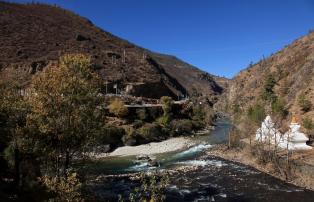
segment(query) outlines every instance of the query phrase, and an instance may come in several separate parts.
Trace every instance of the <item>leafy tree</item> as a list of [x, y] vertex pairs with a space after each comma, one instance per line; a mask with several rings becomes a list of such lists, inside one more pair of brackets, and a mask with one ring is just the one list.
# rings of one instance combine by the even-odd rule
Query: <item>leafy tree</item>
[[298, 103], [300, 107], [303, 112], [307, 112], [311, 110], [312, 106], [311, 100], [310, 102], [306, 97], [304, 93], [302, 93], [298, 98]]
[[127, 115], [128, 111], [127, 107], [126, 107], [124, 102], [121, 100], [117, 98], [113, 100], [108, 107], [109, 107], [109, 112], [115, 115], [116, 116], [121, 118]]
[[276, 99], [276, 95], [274, 93], [273, 89], [276, 84], [276, 81], [273, 75], [271, 74], [270, 74], [266, 76], [265, 81], [264, 87], [261, 95], [262, 99], [266, 101], [272, 102]]
[[102, 98], [98, 96], [100, 92], [100, 83], [98, 77], [91, 70], [91, 64], [89, 58], [81, 54], [67, 55], [60, 58], [59, 65], [48, 67], [34, 77], [31, 82], [31, 92], [28, 98], [28, 102], [31, 108], [31, 113], [27, 118], [27, 124], [37, 129], [39, 134], [37, 136], [38, 142], [40, 143], [41, 151], [54, 162], [57, 176], [62, 165], [65, 172], [70, 164], [71, 157], [76, 153], [82, 150], [89, 140], [93, 139], [97, 133], [101, 131], [103, 124], [103, 114], [101, 108], [99, 107], [102, 102]]

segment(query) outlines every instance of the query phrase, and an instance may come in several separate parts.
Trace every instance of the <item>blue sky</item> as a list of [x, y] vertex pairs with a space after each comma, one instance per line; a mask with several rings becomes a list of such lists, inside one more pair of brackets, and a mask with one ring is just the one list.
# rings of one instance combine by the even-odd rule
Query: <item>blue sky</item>
[[[264, 56], [266, 57], [280, 49], [294, 40], [308, 33], [309, 29], [314, 29], [314, 0], [196, 0], [62, 0], [38, 0], [51, 4], [57, 4], [64, 8], [71, 10], [80, 15], [88, 18], [96, 25], [120, 37], [148, 49], [159, 52], [174, 55], [181, 59], [210, 73], [231, 78], [242, 69], [246, 68], [251, 61], [256, 62]], [[28, 2], [24, 0], [17, 0], [17, 2]]]

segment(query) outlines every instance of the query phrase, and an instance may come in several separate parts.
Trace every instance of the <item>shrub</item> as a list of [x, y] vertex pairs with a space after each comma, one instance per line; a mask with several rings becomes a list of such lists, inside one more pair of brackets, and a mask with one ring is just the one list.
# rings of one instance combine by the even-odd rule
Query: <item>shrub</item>
[[122, 140], [124, 144], [125, 145], [132, 146], [137, 144], [138, 143], [136, 130], [131, 126], [124, 126], [125, 134], [122, 138]]
[[241, 132], [239, 129], [238, 129], [234, 127], [230, 132], [229, 141], [230, 147], [235, 148], [240, 146], [241, 134], [240, 136]]
[[160, 98], [160, 101], [162, 105], [162, 108], [164, 112], [164, 116], [166, 116], [171, 112], [173, 101], [171, 97], [167, 96], [164, 96]]
[[314, 124], [312, 120], [313, 119], [311, 119], [307, 117], [306, 117], [302, 120], [302, 124], [303, 126], [306, 130], [306, 131], [311, 139], [313, 138], [314, 134]]
[[164, 115], [162, 116], [158, 118], [157, 118], [156, 122], [160, 125], [164, 127], [167, 127], [169, 125], [170, 121], [170, 117], [168, 115]]
[[263, 121], [266, 115], [265, 116], [265, 111], [264, 107], [258, 104], [257, 104], [254, 106], [249, 108], [248, 111], [247, 115], [248, 115], [249, 120], [251, 120], [252, 121], [258, 125]]
[[138, 133], [145, 139], [149, 141], [158, 140], [162, 137], [161, 128], [159, 125], [152, 123], [147, 123], [142, 126], [142, 127], [138, 129]]
[[125, 108], [125, 104], [122, 100], [118, 99], [114, 99], [108, 107], [109, 107], [109, 112], [120, 118], [126, 116], [128, 112], [128, 110], [126, 106]]
[[[169, 182], [169, 175], [167, 174], [160, 174], [156, 172], [157, 173], [153, 173], [153, 175], [149, 175], [142, 173], [139, 180], [140, 182], [140, 186], [135, 188], [129, 195], [127, 201], [134, 202], [140, 201], [142, 202], [146, 201], [155, 202], [161, 202], [165, 201], [166, 197], [166, 188]], [[119, 195], [119, 201], [124, 201], [121, 195]]]
[[137, 109], [136, 112], [138, 119], [143, 121], [147, 119], [147, 116], [146, 109], [144, 108], [140, 109]]
[[125, 133], [127, 136], [128, 137], [135, 137], [136, 136], [136, 132], [134, 128], [130, 126], [125, 126], [123, 127], [125, 131]]
[[136, 119], [135, 121], [134, 119], [133, 126], [135, 128], [139, 128], [143, 126], [144, 122], [144, 121]]
[[55, 197], [49, 200], [50, 201], [73, 201], [78, 202], [85, 201], [83, 200], [81, 191], [82, 189], [82, 185], [78, 178], [76, 173], [69, 173], [68, 172], [67, 177], [51, 177], [46, 175], [40, 178], [40, 181], [47, 187], [48, 191], [52, 193]]
[[310, 130], [314, 129], [314, 124], [312, 120], [310, 118], [306, 117], [303, 119], [303, 125], [305, 129]]
[[265, 79], [264, 88], [262, 92], [261, 96], [263, 100], [272, 102], [276, 99], [276, 95], [274, 93], [273, 88], [276, 84], [276, 81], [273, 75], [269, 74], [270, 75], [267, 75]]
[[122, 128], [110, 125], [107, 125], [103, 127], [103, 132], [96, 137], [95, 142], [96, 145], [100, 145], [109, 144], [118, 145], [121, 143], [121, 139], [125, 134], [125, 130]]
[[239, 105], [240, 104], [235, 103], [237, 104], [235, 104], [232, 106], [232, 110], [233, 114], [240, 114], [241, 113], [241, 109]]
[[286, 103], [286, 101], [280, 98], [276, 99], [272, 104], [272, 111], [277, 114], [281, 116], [281, 117], [285, 117], [287, 114], [288, 113], [285, 107]]
[[174, 130], [176, 134], [187, 134], [191, 133], [191, 132], [193, 129], [193, 122], [190, 120], [186, 119], [183, 119], [179, 120], [174, 120], [171, 122], [171, 126], [172, 130]]
[[203, 121], [205, 117], [205, 115], [206, 115], [204, 110], [202, 106], [201, 105], [197, 105], [193, 107], [193, 115], [192, 119], [194, 120]]
[[312, 105], [311, 101], [307, 100], [307, 99], [304, 93], [302, 93], [298, 98], [298, 103], [300, 107], [303, 112], [307, 112], [311, 110], [312, 106]]

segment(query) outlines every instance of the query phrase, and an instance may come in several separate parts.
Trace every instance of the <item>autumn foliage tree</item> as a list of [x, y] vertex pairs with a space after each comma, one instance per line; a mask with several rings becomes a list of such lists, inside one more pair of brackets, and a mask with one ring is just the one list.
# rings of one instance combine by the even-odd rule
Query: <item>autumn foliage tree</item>
[[71, 161], [71, 157], [76, 153], [80, 152], [95, 135], [101, 131], [103, 124], [103, 114], [100, 106], [101, 102], [99, 80], [96, 74], [91, 71], [91, 65], [89, 57], [79, 54], [74, 55], [66, 55], [60, 58], [58, 65], [49, 67], [34, 76], [31, 82], [31, 92], [28, 96], [28, 102], [31, 108], [31, 112], [27, 118], [27, 124], [31, 127], [38, 131], [37, 139], [43, 155], [53, 163], [57, 176], [61, 168], [65, 172], [69, 166]]

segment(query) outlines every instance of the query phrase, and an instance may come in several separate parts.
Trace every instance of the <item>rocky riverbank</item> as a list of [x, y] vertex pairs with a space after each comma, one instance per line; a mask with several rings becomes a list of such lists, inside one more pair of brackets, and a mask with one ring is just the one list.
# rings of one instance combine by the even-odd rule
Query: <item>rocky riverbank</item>
[[[210, 149], [206, 153], [206, 155], [216, 156], [219, 157], [253, 167], [262, 172], [266, 173], [286, 182], [302, 187], [312, 190], [314, 190], [314, 166], [313, 162], [309, 161], [309, 159], [305, 159], [301, 156], [296, 153], [293, 159], [291, 159], [293, 167], [292, 171], [292, 175], [290, 179], [286, 180], [285, 176], [278, 172], [271, 163], [265, 165], [259, 164], [256, 158], [251, 154], [249, 146], [244, 146], [243, 148], [239, 148], [229, 149], [227, 145], [218, 145]], [[309, 158], [314, 158], [310, 156]], [[310, 152], [314, 153], [311, 150]]]

